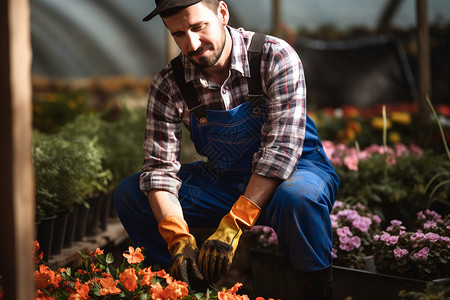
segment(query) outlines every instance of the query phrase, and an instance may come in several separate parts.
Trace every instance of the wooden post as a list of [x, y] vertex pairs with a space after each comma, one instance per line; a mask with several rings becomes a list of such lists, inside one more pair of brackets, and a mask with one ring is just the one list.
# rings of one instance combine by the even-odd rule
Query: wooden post
[[31, 155], [32, 115], [31, 86], [31, 59], [32, 55], [30, 33], [30, 16], [28, 0], [6, 0], [0, 2], [0, 139], [1, 143], [0, 152], [0, 244], [0, 272], [3, 277], [4, 299], [11, 300], [27, 300], [34, 299], [34, 290], [33, 273], [34, 269], [33, 254], [33, 244], [35, 224], [35, 212], [33, 169]]
[[[416, 0], [417, 26], [418, 52], [418, 87], [419, 97], [418, 101], [419, 111], [424, 112], [429, 112], [429, 109], [426, 100], [427, 95], [431, 98], [431, 88], [430, 83], [431, 79], [430, 62], [430, 50], [429, 33], [427, 0]], [[425, 122], [428, 118], [428, 114], [424, 113], [420, 114], [425, 118], [421, 121]]]
[[277, 36], [275, 37], [280, 37], [281, 33], [281, 0], [272, 0], [272, 35]]

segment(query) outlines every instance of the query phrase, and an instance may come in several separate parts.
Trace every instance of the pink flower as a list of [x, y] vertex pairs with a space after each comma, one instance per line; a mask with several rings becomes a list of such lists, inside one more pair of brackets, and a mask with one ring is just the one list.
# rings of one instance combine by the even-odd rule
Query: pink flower
[[426, 260], [428, 257], [429, 251], [430, 251], [428, 247], [424, 247], [424, 248], [420, 250], [416, 253], [413, 256], [414, 259], [422, 260]]
[[367, 217], [360, 217], [354, 220], [353, 219], [352, 225], [356, 228], [360, 230], [362, 232], [368, 232], [368, 230], [370, 227], [370, 226], [372, 223], [371, 219]]
[[351, 251], [355, 249], [360, 247], [361, 243], [360, 237], [356, 236], [349, 238], [351, 237], [345, 236], [347, 237], [341, 237], [340, 240], [340, 249], [344, 250], [345, 251]]
[[387, 227], [386, 231], [391, 231], [398, 227], [399, 228], [403, 230], [407, 228], [403, 227], [405, 226], [401, 226], [402, 222], [399, 220], [391, 220], [391, 226]]
[[335, 147], [333, 142], [331, 141], [326, 140], [322, 141], [323, 148], [327, 156], [327, 157], [332, 158], [335, 152]]
[[390, 234], [388, 233], [386, 233], [384, 232], [380, 237], [381, 241], [386, 242], [388, 242], [386, 241], [390, 238]]
[[447, 243], [450, 243], [450, 237], [445, 236], [441, 236], [441, 240]]
[[400, 236], [392, 236], [387, 233], [383, 233], [380, 238], [383, 242], [384, 241], [387, 246], [389, 246], [397, 244], [399, 237]]
[[339, 228], [338, 227], [337, 232], [338, 236], [353, 236], [353, 234], [350, 230], [348, 226], [343, 226], [345, 227]]
[[417, 157], [419, 157], [423, 155], [423, 149], [420, 147], [414, 144], [412, 144], [411, 146], [410, 144], [410, 149], [411, 153]]
[[344, 204], [344, 202], [337, 200], [336, 200], [333, 207], [336, 208], [342, 207], [346, 206]]
[[338, 257], [337, 253], [338, 251], [337, 249], [333, 248], [332, 247], [331, 254], [331, 255], [333, 259], [337, 259]]
[[437, 223], [433, 221], [429, 221], [431, 220], [427, 221], [426, 221], [423, 226], [424, 229], [429, 229], [433, 228], [437, 226]]
[[344, 159], [344, 163], [347, 167], [349, 170], [356, 171], [358, 170], [358, 160], [357, 156], [346, 156]]
[[425, 237], [423, 233], [419, 231], [417, 232], [412, 234], [410, 238], [412, 242], [413, 241], [417, 241], [417, 240], [421, 241], [425, 240]]
[[394, 146], [395, 150], [397, 156], [408, 155], [409, 155], [409, 150], [405, 145], [400, 143], [396, 143]]
[[425, 213], [424, 215], [423, 211], [421, 211], [417, 213], [417, 220], [425, 220], [426, 218]]
[[409, 253], [407, 249], [403, 249], [398, 248], [394, 249], [394, 256], [398, 259], [402, 258], [403, 256], [408, 254]]
[[381, 222], [381, 218], [377, 215], [373, 215], [372, 218], [372, 220], [376, 222], [378, 224], [382, 223]]
[[434, 243], [435, 242], [436, 242], [440, 240], [440, 235], [430, 232], [430, 233], [425, 234], [425, 238], [429, 240], [429, 241]]

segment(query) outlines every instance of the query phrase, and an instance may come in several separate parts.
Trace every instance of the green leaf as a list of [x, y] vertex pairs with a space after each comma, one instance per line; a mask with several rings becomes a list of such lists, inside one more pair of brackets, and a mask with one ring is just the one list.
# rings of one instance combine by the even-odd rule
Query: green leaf
[[112, 264], [114, 261], [114, 257], [112, 253], [108, 253], [106, 257], [106, 263], [108, 264]]
[[89, 256], [85, 254], [84, 255], [81, 251], [77, 250], [77, 251], [81, 257], [81, 258], [85, 259], [89, 258]]
[[98, 260], [101, 264], [106, 265], [107, 263], [104, 255], [96, 255]]

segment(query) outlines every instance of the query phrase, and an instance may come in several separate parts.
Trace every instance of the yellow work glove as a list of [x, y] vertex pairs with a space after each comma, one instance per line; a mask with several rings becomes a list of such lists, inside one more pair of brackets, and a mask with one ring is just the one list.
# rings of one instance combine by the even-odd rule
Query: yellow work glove
[[159, 231], [168, 245], [168, 249], [172, 257], [169, 263], [168, 271], [171, 276], [188, 284], [190, 289], [203, 288], [207, 285], [206, 284], [198, 266], [198, 261], [199, 251], [194, 236], [189, 233], [188, 225], [182, 218], [175, 216], [169, 216], [161, 221], [158, 225]]
[[200, 251], [199, 260], [200, 269], [205, 279], [209, 282], [213, 283], [218, 281], [222, 275], [226, 273], [230, 267], [242, 232], [242, 228], [252, 228], [261, 213], [261, 208], [244, 196], [240, 196], [227, 215], [223, 217], [217, 229], [203, 244]]

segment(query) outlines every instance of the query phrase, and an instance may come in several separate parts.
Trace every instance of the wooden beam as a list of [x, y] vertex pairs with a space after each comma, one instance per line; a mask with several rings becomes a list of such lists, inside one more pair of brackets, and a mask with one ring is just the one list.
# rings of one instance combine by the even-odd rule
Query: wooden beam
[[281, 33], [281, 0], [272, 0], [272, 35], [277, 36], [275, 37], [280, 37]]
[[[427, 112], [429, 111], [426, 99], [427, 95], [431, 98], [431, 88], [430, 84], [431, 80], [430, 61], [430, 41], [429, 36], [428, 13], [428, 9], [427, 0], [416, 0], [417, 29], [418, 49], [418, 84], [419, 100], [418, 98], [419, 111], [423, 112]], [[425, 119], [423, 119], [424, 123], [428, 118], [428, 114], [422, 113]]]
[[28, 0], [8, 0], [0, 2], [0, 127], [0, 189], [1, 193], [0, 210], [0, 271], [3, 276], [4, 299], [14, 299], [25, 300], [34, 299], [34, 289], [33, 274], [34, 268], [33, 255], [33, 245], [35, 222], [34, 184], [31, 153], [32, 115], [31, 88], [31, 65], [30, 16]]

